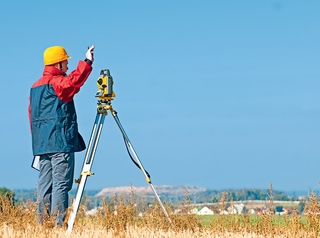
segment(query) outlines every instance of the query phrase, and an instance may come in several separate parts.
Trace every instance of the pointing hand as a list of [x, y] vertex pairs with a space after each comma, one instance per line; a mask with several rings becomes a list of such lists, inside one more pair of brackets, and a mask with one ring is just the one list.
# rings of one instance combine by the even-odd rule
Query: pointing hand
[[94, 61], [93, 52], [95, 48], [96, 47], [92, 45], [88, 50], [86, 53], [86, 58], [92, 61], [93, 62]]

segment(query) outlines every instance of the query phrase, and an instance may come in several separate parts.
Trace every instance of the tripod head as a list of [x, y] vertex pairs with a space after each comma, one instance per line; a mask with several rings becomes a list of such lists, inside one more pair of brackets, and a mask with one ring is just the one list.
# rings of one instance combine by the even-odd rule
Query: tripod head
[[116, 96], [114, 92], [113, 91], [113, 79], [110, 73], [109, 69], [103, 69], [105, 70], [101, 70], [100, 75], [97, 81], [98, 90], [95, 96], [95, 97], [99, 98], [99, 101], [107, 101], [114, 100], [112, 99]]
[[113, 91], [113, 79], [108, 69], [104, 69], [106, 70], [101, 70], [100, 75], [97, 81], [98, 90], [95, 96], [96, 97], [98, 98], [97, 109], [98, 113], [101, 114], [107, 114], [108, 109], [112, 112], [114, 112], [114, 111], [111, 104], [111, 100], [116, 96], [114, 92]]

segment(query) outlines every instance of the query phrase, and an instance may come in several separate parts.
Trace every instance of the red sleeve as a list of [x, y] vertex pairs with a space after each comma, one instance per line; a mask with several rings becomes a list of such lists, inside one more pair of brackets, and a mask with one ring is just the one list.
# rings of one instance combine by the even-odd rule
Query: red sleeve
[[77, 68], [68, 75], [66, 76], [58, 76], [54, 77], [52, 81], [52, 85], [56, 93], [60, 100], [67, 102], [71, 101], [73, 98], [75, 94], [79, 92], [80, 88], [85, 82], [89, 76], [92, 70], [92, 66], [87, 63], [88, 62], [83, 61], [79, 61]]

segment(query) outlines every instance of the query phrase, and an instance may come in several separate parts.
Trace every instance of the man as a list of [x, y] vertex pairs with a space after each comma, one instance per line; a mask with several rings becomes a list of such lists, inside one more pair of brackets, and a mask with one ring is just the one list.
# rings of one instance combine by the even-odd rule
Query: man
[[69, 56], [64, 48], [60, 46], [54, 46], [47, 48], [44, 52], [44, 69], [42, 77], [33, 85], [30, 91], [29, 117], [31, 127], [33, 155], [35, 156], [33, 167], [40, 171], [38, 180], [37, 197], [39, 205], [38, 208], [38, 216], [40, 224], [51, 215], [57, 225], [62, 227], [65, 217], [69, 202], [68, 192], [72, 187], [74, 172], [74, 152], [85, 150], [85, 143], [78, 131], [77, 117], [73, 98], [75, 94], [79, 92], [80, 88], [85, 82], [92, 71], [93, 55], [94, 46], [90, 47], [86, 53], [86, 58], [84, 61], [80, 60], [76, 69], [67, 75]]

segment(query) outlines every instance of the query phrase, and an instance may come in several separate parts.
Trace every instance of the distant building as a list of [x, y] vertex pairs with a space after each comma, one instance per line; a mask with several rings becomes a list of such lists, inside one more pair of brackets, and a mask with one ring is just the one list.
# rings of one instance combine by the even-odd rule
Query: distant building
[[229, 214], [237, 214], [238, 213], [235, 207], [231, 207], [231, 206], [227, 208], [228, 215]]
[[229, 213], [225, 210], [220, 210], [219, 214], [222, 215], [228, 215]]
[[96, 207], [86, 212], [87, 215], [89, 215], [93, 216], [97, 214], [99, 209], [100, 210], [102, 209], [100, 208]]
[[255, 214], [256, 213], [255, 209], [251, 208], [250, 210], [249, 208], [249, 213], [251, 214]]
[[213, 215], [214, 214], [212, 210], [205, 206], [204, 207], [196, 213], [198, 214], [196, 215]]
[[241, 204], [234, 204], [234, 208], [237, 210], [237, 214], [242, 214], [245, 206], [242, 202]]

